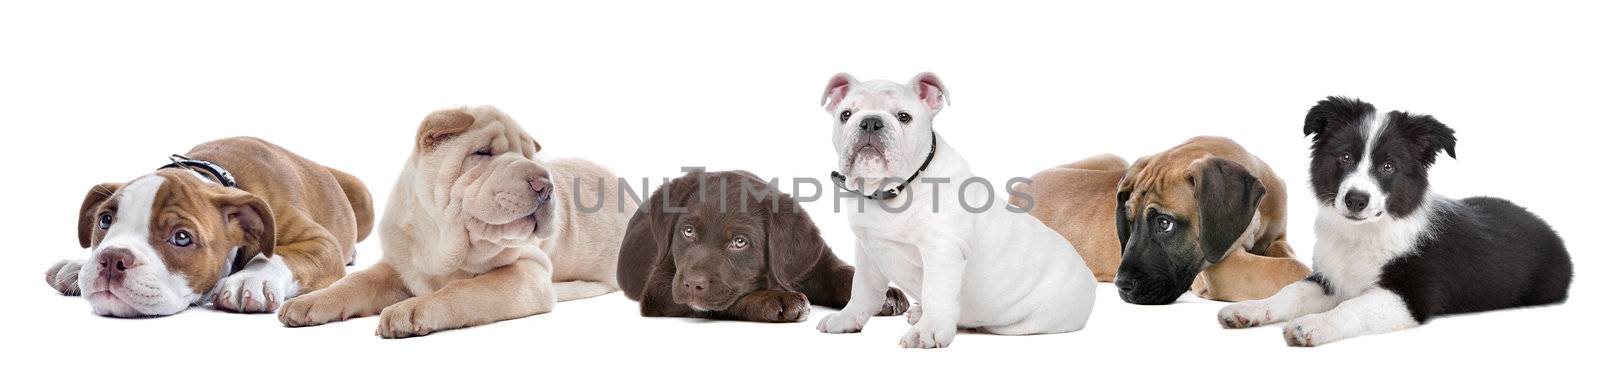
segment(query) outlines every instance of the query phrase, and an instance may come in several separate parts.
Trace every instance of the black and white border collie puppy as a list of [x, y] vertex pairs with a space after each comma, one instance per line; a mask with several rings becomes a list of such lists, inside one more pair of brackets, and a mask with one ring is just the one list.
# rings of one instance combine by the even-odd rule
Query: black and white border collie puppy
[[1394, 111], [1379, 114], [1371, 104], [1350, 98], [1330, 97], [1311, 108], [1305, 120], [1304, 133], [1313, 136], [1310, 173], [1312, 187], [1321, 205], [1316, 221], [1313, 274], [1264, 300], [1241, 302], [1222, 308], [1217, 319], [1226, 328], [1240, 328], [1289, 321], [1282, 334], [1290, 346], [1315, 346], [1361, 335], [1382, 333], [1415, 327], [1435, 316], [1565, 302], [1572, 275], [1572, 262], [1560, 237], [1541, 218], [1505, 200], [1485, 196], [1454, 200], [1429, 191], [1428, 171], [1441, 150], [1455, 157], [1453, 131], [1430, 116]]

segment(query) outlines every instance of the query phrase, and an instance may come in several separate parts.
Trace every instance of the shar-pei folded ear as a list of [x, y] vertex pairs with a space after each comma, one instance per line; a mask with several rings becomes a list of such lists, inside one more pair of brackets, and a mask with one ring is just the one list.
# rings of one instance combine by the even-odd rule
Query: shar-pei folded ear
[[1213, 264], [1221, 262], [1252, 222], [1257, 208], [1266, 190], [1257, 177], [1239, 164], [1220, 158], [1213, 157], [1195, 163], [1190, 168], [1190, 179], [1192, 183], [1198, 218], [1199, 241], [1205, 260]]
[[[777, 197], [776, 208], [768, 211], [766, 231], [766, 242], [769, 282], [771, 286], [791, 291], [798, 291], [795, 286], [807, 280], [823, 258], [831, 255], [831, 250], [823, 239], [819, 230], [809, 216], [791, 196], [774, 189], [768, 189], [767, 197]], [[768, 203], [762, 202], [763, 208], [772, 208]]]
[[657, 188], [632, 216], [625, 232], [619, 257], [619, 283], [625, 295], [631, 299], [638, 300], [647, 286], [648, 276], [630, 276], [620, 272], [639, 271], [643, 274], [650, 274], [652, 266], [662, 266], [673, 267], [672, 257], [668, 251], [672, 243], [673, 231], [678, 219], [684, 212], [689, 199], [693, 196], [704, 176], [704, 171], [692, 171]]

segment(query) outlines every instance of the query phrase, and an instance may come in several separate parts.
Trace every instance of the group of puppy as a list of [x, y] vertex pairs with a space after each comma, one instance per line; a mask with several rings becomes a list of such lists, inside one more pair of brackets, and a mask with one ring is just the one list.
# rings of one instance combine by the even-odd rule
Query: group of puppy
[[[601, 165], [578, 159], [544, 160], [540, 144], [505, 114], [490, 106], [443, 109], [424, 118], [381, 221], [375, 221], [373, 200], [361, 180], [256, 138], [232, 138], [202, 143], [149, 175], [91, 187], [79, 208], [78, 237], [90, 258], [60, 261], [46, 272], [46, 282], [64, 295], [82, 295], [98, 315], [126, 317], [171, 315], [195, 305], [246, 313], [276, 312], [283, 325], [298, 328], [378, 314], [377, 336], [396, 339], [549, 312], [558, 302], [622, 291], [647, 315], [792, 323], [807, 320], [812, 304], [839, 309], [816, 326], [824, 333], [859, 332], [872, 316], [905, 314], [912, 326], [899, 342], [902, 347], [945, 348], [962, 329], [1006, 335], [1061, 333], [1083, 329], [1093, 309], [1096, 282], [1114, 282], [1123, 301], [1140, 304], [1169, 304], [1189, 290], [1206, 299], [1236, 301], [1216, 316], [1223, 327], [1240, 328], [1283, 322], [1286, 343], [1303, 347], [1421, 325], [1433, 316], [1563, 302], [1571, 282], [1572, 264], [1560, 237], [1540, 218], [1505, 200], [1483, 197], [1452, 199], [1430, 192], [1427, 172], [1441, 151], [1455, 157], [1454, 131], [1429, 116], [1377, 109], [1359, 100], [1332, 96], [1309, 110], [1302, 132], [1313, 137], [1310, 172], [1318, 207], [1313, 269], [1301, 264], [1286, 241], [1286, 186], [1264, 162], [1226, 138], [1198, 137], [1130, 164], [1106, 154], [1050, 169], [1007, 187], [1010, 199], [960, 185], [977, 178], [957, 150], [931, 127], [950, 95], [939, 77], [926, 72], [905, 83], [835, 75], [825, 87], [821, 103], [832, 119], [838, 184], [855, 238], [855, 267], [836, 257], [798, 201], [758, 175], [742, 171], [692, 171], [639, 198], [620, 197], [620, 178]], [[356, 243], [369, 236], [377, 222], [384, 256], [369, 268], [346, 275]], [[590, 210], [583, 200], [613, 201]]]

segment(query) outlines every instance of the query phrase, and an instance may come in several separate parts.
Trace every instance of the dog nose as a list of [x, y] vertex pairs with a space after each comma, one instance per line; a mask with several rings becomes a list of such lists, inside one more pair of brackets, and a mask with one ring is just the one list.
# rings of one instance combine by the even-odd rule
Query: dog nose
[[1114, 283], [1118, 288], [1121, 293], [1127, 294], [1134, 293], [1136, 282], [1130, 279], [1130, 277], [1124, 276], [1116, 276]]
[[1371, 196], [1365, 192], [1352, 190], [1346, 194], [1344, 201], [1345, 205], [1350, 212], [1361, 212], [1367, 207]]
[[111, 281], [119, 281], [128, 270], [138, 266], [131, 251], [125, 248], [113, 247], [101, 251], [96, 257], [96, 261], [99, 266], [99, 273], [101, 277]]
[[859, 126], [864, 132], [876, 132], [882, 129], [884, 126], [883, 120], [879, 117], [875, 116], [864, 117]]
[[686, 291], [697, 292], [703, 291], [708, 286], [708, 280], [703, 276], [689, 276], [684, 278], [683, 282], [683, 286]]
[[540, 177], [531, 178], [528, 182], [530, 190], [539, 202], [544, 202], [549, 200], [553, 186], [552, 182], [546, 177]]

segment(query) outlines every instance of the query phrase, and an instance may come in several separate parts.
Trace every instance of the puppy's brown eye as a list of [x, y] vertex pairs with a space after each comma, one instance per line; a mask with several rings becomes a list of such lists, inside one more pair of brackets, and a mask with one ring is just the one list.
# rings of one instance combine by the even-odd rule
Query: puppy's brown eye
[[840, 114], [839, 118], [840, 122], [844, 122], [848, 121], [853, 114], [850, 110], [845, 110], [840, 113]]
[[1173, 229], [1173, 224], [1172, 220], [1166, 217], [1158, 217], [1156, 220], [1158, 230], [1161, 232], [1171, 232]]
[[179, 247], [187, 247], [191, 245], [193, 238], [191, 234], [186, 231], [180, 230], [175, 232], [168, 242], [173, 245]]
[[112, 222], [113, 217], [110, 212], [104, 212], [98, 216], [98, 227], [103, 230], [108, 229]]
[[1381, 170], [1386, 174], [1392, 174], [1395, 169], [1393, 162], [1386, 162], [1382, 165]]
[[732, 248], [736, 250], [741, 250], [747, 247], [749, 244], [748, 240], [742, 236], [736, 236], [731, 243]]
[[1347, 152], [1343, 153], [1341, 153], [1339, 158], [1342, 163], [1349, 164], [1352, 160], [1352, 155]]
[[695, 235], [695, 229], [691, 226], [684, 226], [681, 230], [681, 234], [685, 237], [689, 238], [693, 238]]
[[901, 112], [897, 113], [896, 118], [901, 123], [910, 123], [912, 119], [911, 115], [906, 112]]

